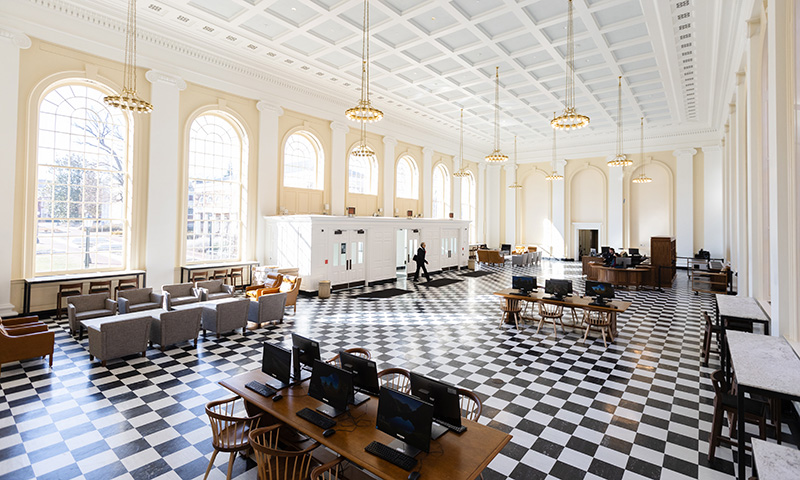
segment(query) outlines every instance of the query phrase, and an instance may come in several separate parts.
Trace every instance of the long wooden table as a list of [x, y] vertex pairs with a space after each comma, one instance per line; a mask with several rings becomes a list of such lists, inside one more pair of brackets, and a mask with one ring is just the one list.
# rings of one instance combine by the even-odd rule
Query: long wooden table
[[[569, 296], [560, 301], [556, 300], [550, 298], [550, 294], [538, 291], [533, 292], [526, 296], [518, 294], [516, 290], [512, 289], [503, 289], [493, 294], [503, 297], [509, 303], [508, 307], [514, 307], [513, 303], [522, 301], [547, 303], [561, 306], [565, 308], [576, 308], [604, 312], [609, 313], [611, 317], [611, 330], [616, 337], [617, 329], [617, 314], [625, 312], [632, 304], [631, 302], [616, 300], [609, 301], [607, 306], [603, 306], [591, 305], [594, 299], [590, 297]], [[514, 319], [510, 318], [507, 323], [514, 324]]]
[[[347, 414], [337, 418], [336, 434], [323, 438], [322, 429], [297, 416], [296, 412], [304, 408], [315, 408], [322, 403], [307, 395], [308, 382], [281, 390], [284, 399], [275, 402], [246, 388], [246, 384], [251, 381], [265, 382], [269, 377], [260, 371], [251, 371], [219, 382], [222, 386], [242, 397], [251, 407], [267, 412], [280, 421], [312, 438], [357, 465], [385, 479], [407, 479], [409, 472], [366, 452], [365, 448], [372, 440], [387, 444], [394, 438], [376, 429], [378, 399], [373, 397], [362, 405], [351, 408], [352, 415], [358, 419], [358, 426], [354, 427]], [[422, 464], [417, 466], [423, 479], [473, 479], [479, 476], [492, 460], [511, 439], [510, 435], [485, 425], [462, 419], [468, 429], [461, 435], [449, 431], [437, 440], [432, 440], [429, 454], [422, 453], [416, 457]]]

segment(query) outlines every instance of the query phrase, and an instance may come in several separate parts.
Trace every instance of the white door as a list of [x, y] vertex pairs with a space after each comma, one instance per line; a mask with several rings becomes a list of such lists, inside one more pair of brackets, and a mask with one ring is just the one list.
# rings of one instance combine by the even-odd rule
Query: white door
[[348, 282], [349, 269], [348, 254], [350, 249], [348, 232], [336, 230], [333, 235], [331, 245], [332, 251], [330, 271], [330, 279], [332, 287], [342, 286], [346, 286]]
[[366, 278], [365, 259], [366, 235], [363, 229], [356, 231], [351, 231], [349, 237], [350, 247], [348, 251], [349, 268], [348, 283], [352, 286], [357, 283], [364, 283]]
[[458, 264], [458, 253], [457, 245], [458, 229], [444, 229], [442, 232], [441, 247], [442, 269], [456, 267]]
[[366, 235], [363, 230], [336, 230], [333, 235], [332, 251], [331, 282], [333, 287], [344, 288], [364, 283], [366, 276], [365, 261]]
[[409, 274], [416, 271], [416, 262], [414, 262], [413, 258], [416, 254], [419, 247], [419, 230], [407, 230], [407, 245], [406, 260], [407, 268], [406, 270]]

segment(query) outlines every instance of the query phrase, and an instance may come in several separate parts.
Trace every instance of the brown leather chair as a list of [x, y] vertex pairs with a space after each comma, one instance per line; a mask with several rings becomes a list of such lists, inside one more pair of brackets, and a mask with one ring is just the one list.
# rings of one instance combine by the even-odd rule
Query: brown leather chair
[[501, 265], [505, 263], [505, 258], [502, 253], [498, 250], [489, 250], [479, 249], [477, 252], [477, 259], [479, 263], [486, 263], [499, 264]]
[[283, 278], [283, 285], [281, 291], [287, 292], [286, 307], [291, 306], [294, 308], [294, 313], [296, 313], [296, 304], [302, 279], [301, 277], [294, 277], [293, 280], [287, 277]]
[[30, 322], [31, 317], [15, 320], [26, 320], [30, 323], [18, 323], [12, 327], [13, 320], [4, 320], [0, 327], [0, 367], [5, 363], [23, 360], [36, 357], [50, 355], [49, 366], [52, 367], [54, 347], [54, 332], [48, 331], [48, 327], [40, 322]]
[[283, 274], [274, 274], [270, 273], [267, 277], [267, 279], [264, 284], [254, 285], [246, 288], [246, 295], [254, 299], [258, 299], [260, 296], [280, 292], [283, 281]]

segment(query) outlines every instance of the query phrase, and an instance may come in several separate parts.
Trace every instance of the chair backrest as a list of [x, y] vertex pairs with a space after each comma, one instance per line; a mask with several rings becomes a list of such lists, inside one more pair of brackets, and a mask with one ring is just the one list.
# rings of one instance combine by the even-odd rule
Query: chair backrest
[[[344, 352], [360, 357], [364, 358], [368, 360], [372, 358], [369, 350], [359, 347], [355, 347], [353, 348], [345, 349]], [[327, 361], [327, 363], [337, 366], [341, 367], [340, 354], [336, 354], [336, 355]]]
[[95, 294], [90, 294], [67, 297], [67, 303], [74, 306], [77, 312], [81, 312], [91, 310], [101, 310], [105, 309], [105, 300], [110, 299], [110, 293], [97, 293]]
[[212, 442], [213, 446], [219, 449], [223, 449], [230, 448], [234, 449], [248, 444], [249, 440], [248, 436], [249, 432], [258, 427], [260, 421], [264, 414], [263, 412], [253, 416], [240, 417], [234, 415], [237, 409], [237, 401], [241, 397], [234, 397], [210, 402], [206, 406], [205, 410], [208, 417], [212, 430]]
[[270, 288], [280, 287], [282, 283], [283, 279], [283, 275], [279, 273], [268, 273], [265, 283], [265, 287]]
[[711, 328], [713, 325], [712, 321], [707, 312], [703, 311], [702, 314], [704, 322], [705, 327], [707, 330], [711, 330]]
[[277, 424], [272, 426], [255, 429], [249, 433], [249, 442], [255, 453], [258, 469], [258, 477], [263, 480], [271, 480], [308, 479], [312, 462], [312, 451], [321, 444], [315, 443], [302, 450], [293, 451], [280, 449], [278, 441], [281, 424]]
[[208, 290], [208, 293], [218, 293], [222, 291], [223, 280], [208, 280], [204, 281], [200, 281], [196, 283], [196, 288], [204, 288]]
[[378, 379], [381, 387], [388, 387], [403, 393], [410, 393], [411, 388], [410, 385], [410, 372], [402, 368], [392, 367], [383, 370], [378, 373]]
[[563, 315], [563, 306], [559, 305], [546, 303], [542, 302], [538, 302], [539, 312], [540, 316], [553, 317], [559, 317]]
[[162, 291], [167, 292], [174, 297], [193, 296], [192, 289], [194, 287], [194, 283], [183, 283], [179, 284], [171, 284], [162, 286]]
[[152, 287], [146, 287], [148, 288], [134, 289], [128, 289], [120, 290], [117, 296], [121, 298], [125, 298], [132, 304], [138, 304], [150, 302], [150, 295], [152, 292]]
[[715, 397], [722, 399], [725, 395], [730, 395], [729, 390], [730, 390], [724, 376], [724, 372], [721, 370], [715, 370], [710, 376], [711, 381], [715, 392]]
[[480, 399], [473, 391], [458, 387], [457, 391], [458, 391], [461, 414], [464, 418], [473, 421], [477, 421], [481, 415], [482, 409], [482, 403]]

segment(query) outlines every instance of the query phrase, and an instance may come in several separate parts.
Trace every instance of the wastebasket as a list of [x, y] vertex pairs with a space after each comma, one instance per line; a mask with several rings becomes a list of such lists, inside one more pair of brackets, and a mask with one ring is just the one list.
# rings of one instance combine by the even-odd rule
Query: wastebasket
[[469, 258], [468, 261], [468, 269], [474, 271], [475, 269], [475, 265], [476, 261], [475, 258]]
[[318, 297], [322, 299], [326, 299], [330, 297], [331, 291], [331, 282], [327, 280], [323, 280], [319, 282]]

